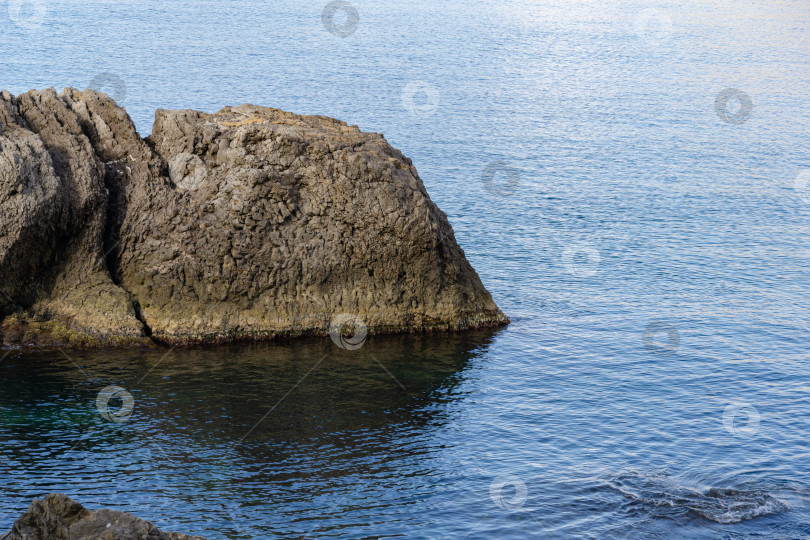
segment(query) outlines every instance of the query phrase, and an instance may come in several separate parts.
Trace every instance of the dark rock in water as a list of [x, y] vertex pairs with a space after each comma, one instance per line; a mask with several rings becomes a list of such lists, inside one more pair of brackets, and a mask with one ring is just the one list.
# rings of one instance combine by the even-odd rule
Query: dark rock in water
[[150, 522], [135, 517], [127, 513], [108, 510], [89, 511], [77, 502], [62, 494], [50, 494], [41, 500], [37, 499], [32, 502], [26, 512], [15, 522], [11, 531], [0, 536], [0, 540], [206, 540], [202, 537], [173, 533], [162, 532]]
[[212, 342], [306, 334], [326, 334], [332, 318], [346, 312], [362, 319], [371, 333], [457, 329], [502, 325], [508, 322], [466, 259], [443, 212], [430, 199], [411, 161], [387, 143], [384, 137], [327, 117], [301, 116], [274, 109], [244, 105], [209, 114], [193, 111], [157, 111], [152, 136], [142, 140], [126, 112], [103, 93], [66, 89], [61, 95], [52, 89], [15, 96], [4, 91], [0, 97], [0, 311], [4, 345], [89, 347], [93, 346]]
[[767, 493], [754, 491], [716, 488], [710, 488], [703, 496], [691, 501], [687, 507], [701, 516], [712, 521], [723, 524], [735, 524], [765, 515], [778, 514], [788, 511], [789, 507], [786, 503]]
[[789, 510], [787, 503], [779, 499], [764, 489], [743, 489], [719, 488], [699, 489], [695, 486], [684, 486], [664, 472], [641, 473], [634, 471], [629, 471], [610, 477], [608, 486], [619, 491], [623, 496], [644, 506], [656, 518], [677, 519], [695, 514], [714, 522], [722, 524], [734, 524], [764, 516], [783, 513]]

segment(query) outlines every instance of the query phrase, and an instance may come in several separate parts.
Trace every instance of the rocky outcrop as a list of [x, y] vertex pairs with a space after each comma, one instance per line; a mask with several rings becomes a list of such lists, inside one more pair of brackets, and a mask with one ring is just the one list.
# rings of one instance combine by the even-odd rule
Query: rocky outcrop
[[347, 312], [363, 319], [370, 333], [473, 328], [508, 323], [459, 247], [444, 213], [431, 201], [411, 161], [389, 145], [384, 137], [330, 118], [297, 115], [274, 109], [244, 105], [209, 114], [193, 111], [157, 111], [152, 136], [142, 140], [125, 111], [103, 93], [67, 89], [60, 95], [52, 89], [13, 97], [5, 91], [0, 98], [0, 240], [0, 312], [4, 343], [89, 346], [144, 344], [151, 340], [169, 343], [221, 342], [237, 339], [266, 339], [281, 335], [325, 334], [334, 315]]
[[62, 494], [45, 495], [42, 500], [35, 499], [24, 514], [16, 520], [10, 532], [0, 535], [0, 540], [205, 540], [205, 538], [177, 533], [162, 532], [152, 523], [138, 518], [126, 513], [104, 509], [90, 512], [77, 502]]
[[[137, 319], [130, 296], [112, 281], [104, 259], [104, 237], [108, 197], [105, 185], [106, 166], [86, 132], [93, 120], [93, 113], [77, 99], [79, 92], [69, 91], [59, 97], [53, 89], [42, 92], [30, 92], [15, 98], [7, 92], [0, 94], [0, 287], [0, 315], [13, 315], [2, 324], [4, 342], [85, 346], [118, 343], [143, 343], [145, 339], [142, 323]], [[110, 103], [110, 110], [117, 110], [122, 120], [129, 121], [124, 112]]]

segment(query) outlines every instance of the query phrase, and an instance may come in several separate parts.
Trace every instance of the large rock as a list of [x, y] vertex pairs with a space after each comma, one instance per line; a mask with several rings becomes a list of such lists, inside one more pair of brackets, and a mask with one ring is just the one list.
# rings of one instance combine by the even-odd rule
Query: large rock
[[8, 278], [0, 295], [0, 315], [6, 314], [3, 330], [5, 342], [55, 344], [69, 338], [81, 345], [138, 343], [149, 337], [161, 342], [209, 342], [326, 332], [335, 315], [346, 312], [362, 318], [371, 333], [470, 328], [508, 323], [459, 247], [444, 213], [431, 201], [411, 161], [389, 145], [383, 136], [325, 117], [301, 116], [273, 109], [244, 105], [209, 114], [193, 111], [158, 111], [152, 135], [142, 140], [125, 111], [104, 94], [67, 89], [59, 96], [52, 89], [13, 97], [5, 91], [0, 102], [0, 272]]
[[75, 98], [76, 92], [69, 91], [60, 97], [53, 89], [40, 92], [30, 92], [15, 98], [5, 91], [0, 94], [0, 277], [0, 315], [14, 315], [3, 322], [4, 341], [51, 345], [92, 345], [138, 343], [146, 341], [142, 323], [137, 319], [130, 296], [112, 281], [104, 259], [104, 233], [106, 224], [108, 195], [105, 186], [105, 165], [86, 134], [88, 122], [92, 122], [91, 113]]
[[0, 540], [206, 540], [202, 537], [175, 533], [162, 532], [152, 523], [126, 513], [104, 509], [90, 512], [77, 502], [62, 494], [46, 495], [42, 500], [35, 499], [24, 514], [16, 520], [10, 532], [0, 535]]

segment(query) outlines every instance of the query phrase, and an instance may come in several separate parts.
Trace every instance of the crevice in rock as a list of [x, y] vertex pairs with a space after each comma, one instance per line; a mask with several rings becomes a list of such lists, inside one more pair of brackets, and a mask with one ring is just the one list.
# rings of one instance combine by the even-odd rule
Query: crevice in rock
[[146, 336], [154, 342], [157, 343], [154, 339], [152, 335], [152, 329], [147, 323], [145, 319], [142, 314], [141, 307], [138, 301], [133, 299], [132, 303], [136, 318], [140, 321], [144, 328], [144, 332]]
[[115, 167], [105, 162], [105, 173], [104, 182], [108, 192], [104, 229], [102, 243], [107, 271], [113, 283], [120, 287], [120, 263], [118, 253], [122, 239], [120, 231], [120, 206], [124, 199], [115, 177], [118, 172]]
[[104, 252], [106, 271], [112, 283], [127, 294], [132, 305], [135, 317], [142, 326], [145, 336], [155, 343], [160, 344], [152, 338], [152, 330], [143, 315], [140, 304], [130, 291], [122, 285], [119, 251], [123, 240], [120, 229], [120, 217], [125, 210], [125, 199], [118, 178], [124, 173], [117, 167], [117, 163], [104, 163], [105, 167], [104, 182], [108, 192], [105, 221], [102, 242], [102, 248]]

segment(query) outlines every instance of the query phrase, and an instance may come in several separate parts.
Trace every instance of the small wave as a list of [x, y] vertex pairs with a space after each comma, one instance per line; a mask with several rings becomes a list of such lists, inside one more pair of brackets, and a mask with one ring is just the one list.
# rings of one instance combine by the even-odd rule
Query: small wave
[[790, 509], [788, 504], [764, 490], [748, 489], [716, 488], [700, 489], [681, 485], [666, 473], [643, 474], [636, 472], [627, 472], [608, 478], [608, 484], [627, 498], [653, 510], [653, 513], [664, 513], [661, 509], [671, 509], [675, 511], [692, 512], [708, 520], [722, 524], [734, 524], [767, 515], [784, 513]]
[[702, 495], [702, 499], [695, 501], [687, 507], [705, 518], [723, 524], [730, 524], [737, 523], [765, 515], [784, 513], [789, 510], [789, 506], [783, 501], [765, 492], [712, 488]]

